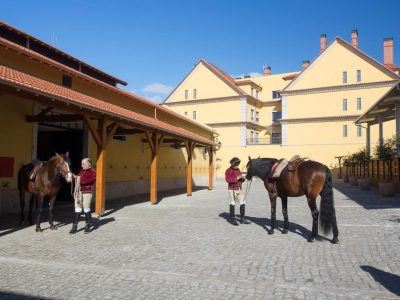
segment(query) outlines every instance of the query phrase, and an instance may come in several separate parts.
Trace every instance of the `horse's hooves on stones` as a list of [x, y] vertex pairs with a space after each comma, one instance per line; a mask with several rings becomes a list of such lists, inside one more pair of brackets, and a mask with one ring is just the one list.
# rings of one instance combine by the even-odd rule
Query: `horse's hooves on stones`
[[331, 243], [336, 244], [340, 243], [339, 242], [338, 237], [333, 237], [332, 241], [331, 242]]
[[283, 229], [281, 233], [283, 234], [287, 234], [288, 233], [288, 229]]
[[36, 227], [35, 231], [38, 232], [42, 232], [43, 231], [40, 227]]
[[269, 231], [268, 229], [268, 234], [270, 235], [274, 234], [274, 229], [270, 229]]
[[54, 225], [53, 225], [49, 227], [51, 228], [49, 229], [53, 230], [57, 230], [56, 226]]
[[315, 237], [314, 236], [310, 236], [307, 240], [307, 242], [314, 242], [315, 241]]

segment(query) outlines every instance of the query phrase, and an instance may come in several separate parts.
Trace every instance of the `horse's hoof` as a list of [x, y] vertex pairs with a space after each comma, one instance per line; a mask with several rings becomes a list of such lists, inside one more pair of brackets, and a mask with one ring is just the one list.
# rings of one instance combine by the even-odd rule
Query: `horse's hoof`
[[38, 232], [42, 232], [43, 231], [40, 227], [36, 227], [35, 231]]
[[332, 244], [338, 244], [339, 242], [338, 237], [333, 237], [333, 239], [331, 241]]
[[21, 220], [20, 225], [22, 228], [25, 224], [25, 222], [23, 221], [22, 222]]
[[269, 231], [268, 229], [268, 234], [270, 235], [274, 234], [274, 229], [270, 229]]
[[50, 226], [50, 230], [57, 230], [56, 226], [55, 225], [51, 225], [53, 226]]
[[310, 236], [307, 240], [307, 242], [311, 242], [310, 243], [315, 241], [315, 237], [314, 236]]
[[283, 234], [287, 234], [288, 233], [288, 229], [284, 228], [286, 229], [283, 229], [281, 233]]

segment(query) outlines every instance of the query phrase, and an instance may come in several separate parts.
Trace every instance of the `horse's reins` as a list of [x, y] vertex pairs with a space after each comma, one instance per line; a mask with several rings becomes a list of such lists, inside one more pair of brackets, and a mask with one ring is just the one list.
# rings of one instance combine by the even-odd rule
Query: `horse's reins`
[[[245, 201], [247, 197], [248, 193], [250, 189], [253, 177], [252, 177], [250, 181], [250, 185], [248, 180], [247, 182], [245, 194], [243, 201]], [[243, 166], [241, 171], [243, 171], [243, 170], [245, 166]]]

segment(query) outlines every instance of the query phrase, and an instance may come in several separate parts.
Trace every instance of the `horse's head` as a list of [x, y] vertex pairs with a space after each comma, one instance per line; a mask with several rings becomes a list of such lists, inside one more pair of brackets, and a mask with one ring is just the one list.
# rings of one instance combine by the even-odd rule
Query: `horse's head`
[[254, 166], [253, 161], [249, 155], [249, 160], [246, 165], [247, 172], [246, 174], [246, 178], [247, 180], [251, 180], [253, 176], [256, 176]]
[[55, 157], [57, 161], [56, 166], [56, 170], [67, 182], [71, 182], [72, 180], [72, 173], [70, 169], [70, 163], [69, 152], [66, 152], [66, 154], [61, 154], [61, 155], [57, 153]]
[[278, 161], [277, 159], [273, 158], [262, 158], [258, 157], [257, 159], [251, 159], [249, 155], [249, 160], [246, 166], [247, 170], [246, 178], [247, 180], [251, 180], [253, 176], [256, 176], [264, 180], [268, 177], [269, 174], [274, 163]]

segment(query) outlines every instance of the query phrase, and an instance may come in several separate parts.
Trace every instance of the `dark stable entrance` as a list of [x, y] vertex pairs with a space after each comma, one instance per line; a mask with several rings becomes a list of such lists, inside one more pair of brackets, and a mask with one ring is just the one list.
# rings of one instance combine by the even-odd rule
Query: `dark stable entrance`
[[[71, 169], [74, 174], [78, 173], [80, 169], [80, 164], [82, 157], [82, 153], [83, 145], [82, 141], [83, 131], [79, 130], [42, 130], [39, 129], [37, 143], [37, 158], [43, 161], [46, 161], [57, 153], [64, 154], [68, 151], [71, 162]], [[62, 186], [58, 192], [57, 201], [73, 201], [73, 198], [71, 194], [71, 185], [65, 182], [65, 181], [62, 177]]]

